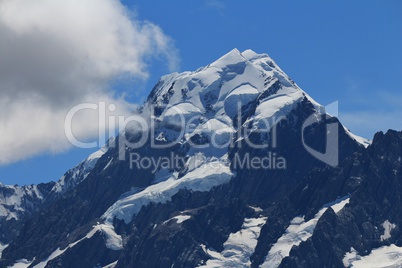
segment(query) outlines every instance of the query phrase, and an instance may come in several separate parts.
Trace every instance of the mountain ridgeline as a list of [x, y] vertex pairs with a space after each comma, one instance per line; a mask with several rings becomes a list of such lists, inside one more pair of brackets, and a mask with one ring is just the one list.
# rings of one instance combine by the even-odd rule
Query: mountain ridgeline
[[209, 65], [193, 72], [175, 73], [162, 77], [138, 112], [150, 127], [145, 128], [136, 122], [97, 152], [69, 171], [56, 183], [27, 186], [0, 186], [0, 267], [260, 267], [368, 267], [375, 259], [377, 267], [402, 267], [402, 209], [401, 205], [402, 181], [402, 132], [392, 131], [377, 133], [372, 142], [354, 135], [321, 105], [316, 102], [282, 71], [269, 56], [248, 50], [241, 52], [235, 49]]

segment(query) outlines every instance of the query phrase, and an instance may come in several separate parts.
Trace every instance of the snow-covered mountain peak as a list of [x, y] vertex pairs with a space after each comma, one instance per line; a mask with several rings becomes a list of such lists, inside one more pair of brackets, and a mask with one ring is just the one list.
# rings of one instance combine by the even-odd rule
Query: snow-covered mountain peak
[[221, 57], [217, 60], [208, 66], [211, 67], [224, 68], [228, 66], [228, 65], [232, 65], [237, 64], [241, 62], [244, 62], [246, 59], [239, 50], [235, 48], [226, 54]]
[[[154, 110], [152, 120], [156, 120], [155, 138], [158, 142], [167, 144], [178, 141], [185, 148], [189, 148], [186, 152], [186, 160], [179, 175], [171, 171], [166, 171], [163, 176], [159, 176], [159, 170], [155, 175], [154, 184], [141, 191], [136, 191], [125, 195], [106, 211], [102, 218], [111, 225], [115, 217], [129, 223], [135, 214], [139, 212], [142, 206], [153, 202], [165, 203], [182, 188], [198, 191], [209, 191], [212, 187], [226, 183], [232, 178], [233, 174], [227, 161], [231, 144], [246, 137], [246, 133], [238, 130], [243, 127], [256, 131], [271, 127], [281, 118], [288, 115], [303, 100], [308, 97], [273, 61], [267, 54], [258, 54], [250, 50], [244, 51], [245, 55], [234, 49], [211, 64], [194, 72], [175, 73], [162, 78], [152, 91], [143, 111]], [[243, 112], [248, 109], [247, 117]], [[245, 121], [239, 123], [238, 118]]]
[[271, 57], [268, 54], [264, 53], [260, 54], [250, 49], [245, 50], [241, 52], [236, 48], [235, 48], [229, 52], [218, 59], [214, 62], [209, 65], [210, 66], [218, 66], [222, 68], [226, 67], [226, 66], [234, 64], [245, 61], [253, 61], [257, 59], [261, 59], [263, 58], [267, 60], [268, 61], [273, 61]]
[[250, 49], [248, 49], [240, 53], [246, 58], [246, 59], [251, 60], [258, 58], [265, 57], [269, 57], [268, 54], [259, 54], [254, 51]]
[[175, 73], [162, 77], [151, 93], [145, 106], [145, 111], [152, 111], [152, 118], [159, 123], [156, 132], [159, 140], [177, 140], [179, 132], [185, 129], [184, 137], [186, 141], [197, 135], [201, 135], [202, 139], [209, 140], [213, 136], [219, 136], [219, 144], [227, 144], [228, 139], [232, 138], [231, 133], [235, 132], [234, 126], [240, 127], [234, 120], [241, 117], [244, 110], [251, 102], [255, 112], [242, 124], [257, 130], [268, 125], [273, 126], [278, 120], [286, 117], [302, 100], [307, 99], [313, 106], [318, 113], [325, 113], [324, 107], [315, 101], [296, 84], [274, 61], [268, 54], [259, 54], [251, 50], [241, 51], [234, 49], [212, 63], [193, 72]]
[[[151, 95], [152, 105], [156, 107], [156, 117], [163, 121], [164, 120], [172, 121], [171, 117], [178, 114], [185, 117], [197, 115], [202, 115], [208, 118], [219, 116], [228, 116], [233, 118], [239, 108], [256, 99], [265, 92], [264, 97], [274, 99], [276, 95], [294, 95], [294, 99], [299, 99], [303, 97], [304, 93], [273, 61], [267, 54], [257, 54], [251, 50], [247, 50], [242, 53], [238, 50], [234, 49], [211, 64], [194, 72], [190, 72], [176, 73], [166, 76], [161, 79]], [[177, 121], [177, 116], [172, 119]]]

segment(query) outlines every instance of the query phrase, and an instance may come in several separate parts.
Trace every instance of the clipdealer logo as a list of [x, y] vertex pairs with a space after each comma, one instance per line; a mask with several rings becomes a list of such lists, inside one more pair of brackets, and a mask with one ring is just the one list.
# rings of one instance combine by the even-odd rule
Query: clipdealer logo
[[309, 146], [306, 142], [304, 133], [306, 128], [314, 124], [319, 123], [324, 119], [322, 119], [323, 115], [326, 119], [330, 119], [332, 115], [333, 116], [338, 117], [338, 102], [336, 101], [326, 106], [319, 112], [317, 112], [308, 117], [303, 124], [302, 129], [302, 142], [305, 149], [312, 155], [317, 159], [333, 167], [338, 166], [339, 162], [339, 124], [335, 122], [336, 123], [326, 123], [325, 152], [321, 152]]
[[[258, 128], [250, 129], [242, 126], [241, 117], [241, 103], [239, 103], [237, 121], [237, 129], [228, 126], [217, 131], [209, 120], [203, 123], [203, 129], [193, 127], [196, 122], [200, 121], [200, 116], [196, 115], [190, 118], [185, 118], [184, 114], [185, 112], [176, 107], [170, 108], [175, 111], [176, 123], [174, 132], [176, 133], [174, 137], [164, 142], [155, 142], [159, 139], [158, 128], [161, 122], [155, 123], [154, 107], [150, 107], [148, 116], [144, 116], [135, 114], [127, 117], [122, 115], [107, 114], [116, 111], [116, 106], [113, 104], [106, 105], [105, 101], [97, 104], [93, 103], [86, 103], [80, 104], [72, 108], [68, 113], [65, 119], [65, 134], [70, 143], [75, 146], [81, 148], [95, 148], [100, 146], [106, 139], [106, 135], [113, 136], [117, 128], [119, 135], [119, 148], [121, 153], [120, 160], [125, 160], [125, 148], [135, 149], [140, 148], [148, 142], [152, 148], [161, 149], [172, 147], [181, 142], [185, 139], [189, 146], [198, 149], [215, 148], [220, 149], [232, 146], [236, 143], [235, 139], [235, 135], [240, 135], [248, 146], [255, 149], [261, 149], [271, 147], [276, 149], [277, 143], [277, 123], [286, 118], [282, 116], [278, 118], [274, 116], [270, 118], [262, 118]], [[82, 110], [92, 110], [98, 112], [99, 130], [97, 141], [88, 142], [80, 141], [74, 134], [72, 130], [73, 120], [75, 115]], [[188, 134], [194, 135], [203, 133], [204, 132], [210, 133], [208, 144], [200, 144], [188, 139]], [[251, 133], [258, 133], [270, 137], [270, 142], [258, 143], [249, 138]], [[139, 138], [134, 141], [127, 139], [124, 133], [130, 133]], [[222, 132], [226, 134], [223, 139], [221, 135]], [[111, 144], [114, 148], [117, 144]]]
[[[70, 110], [65, 119], [65, 133], [68, 140], [75, 146], [81, 148], [92, 148], [99, 147], [106, 139], [106, 135], [113, 137], [118, 129], [118, 139], [111, 140], [108, 145], [111, 149], [118, 146], [119, 152], [119, 160], [125, 161], [127, 157], [127, 149], [137, 149], [143, 147], [148, 141], [152, 149], [163, 149], [174, 146], [179, 143], [190, 133], [195, 134], [199, 131], [204, 131], [195, 128], [193, 123], [199, 120], [199, 115], [189, 119], [184, 117], [183, 112], [175, 106], [179, 126], [176, 130], [176, 137], [165, 142], [156, 142], [159, 138], [156, 132], [158, 128], [155, 124], [152, 106], [148, 117], [141, 116], [135, 114], [127, 117], [120, 115], [107, 115], [116, 110], [116, 106], [112, 104], [107, 105], [103, 102], [97, 103], [85, 103], [77, 105]], [[232, 147], [236, 143], [235, 136], [240, 137], [250, 148], [257, 149], [277, 148], [277, 123], [287, 118], [283, 116], [277, 118], [273, 117], [260, 120], [258, 128], [252, 128], [242, 127], [241, 120], [241, 107], [238, 103], [237, 130], [227, 129], [227, 136], [223, 142], [211, 125], [208, 125], [209, 121], [204, 124], [211, 135], [207, 144], [197, 144], [187, 137], [186, 141], [191, 148], [202, 150], [206, 148], [215, 148], [219, 149]], [[307, 152], [319, 160], [335, 168], [339, 162], [339, 136], [338, 123], [326, 123], [326, 152], [320, 152], [307, 144], [304, 132], [308, 127], [321, 122], [324, 115], [327, 119], [338, 114], [338, 102], [334, 102], [308, 117], [302, 125], [302, 143]], [[99, 129], [98, 141], [87, 142], [79, 141], [74, 135], [72, 130], [73, 118], [80, 111], [87, 109], [98, 111]], [[266, 156], [252, 157], [247, 153], [243, 155], [235, 154], [230, 165], [236, 168], [247, 169], [286, 169], [286, 159], [273, 152], [267, 152]], [[129, 159], [131, 167], [152, 168], [168, 167], [173, 168], [185, 160], [168, 157], [157, 159], [148, 158], [132, 152]], [[258, 133], [262, 136], [270, 138], [268, 143], [254, 143], [250, 137], [250, 133]], [[136, 136], [135, 142], [127, 139], [125, 132], [130, 132], [131, 136]], [[226, 129], [219, 129], [221, 133]]]
[[[254, 157], [247, 153], [242, 155], [235, 153], [232, 160], [225, 158], [213, 159], [213, 162], [202, 154], [196, 154], [192, 161], [192, 165], [208, 169], [215, 169], [222, 165], [226, 166], [230, 166], [234, 169], [243, 169], [254, 170], [258, 169], [269, 170], [277, 170], [286, 169], [286, 158], [277, 155], [276, 153], [268, 152], [266, 156], [262, 157]], [[130, 169], [145, 170], [150, 170], [153, 174], [162, 169], [174, 170], [184, 166], [188, 159], [173, 153], [168, 156], [160, 157], [154, 157], [144, 156], [135, 152], [129, 154], [129, 163]]]

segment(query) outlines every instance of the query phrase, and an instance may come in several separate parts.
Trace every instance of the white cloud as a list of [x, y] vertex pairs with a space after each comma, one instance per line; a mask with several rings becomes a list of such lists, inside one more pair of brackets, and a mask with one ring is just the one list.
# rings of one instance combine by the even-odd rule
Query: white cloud
[[[108, 86], [113, 79], [124, 77], [146, 79], [148, 75], [148, 64], [152, 58], [165, 58], [169, 69], [175, 69], [177, 65], [177, 54], [171, 40], [158, 26], [146, 21], [139, 21], [117, 0], [73, 0], [65, 1], [43, 0], [30, 1], [18, 0], [1, 0], [0, 5], [0, 146], [2, 150], [0, 156], [0, 165], [16, 161], [44, 152], [57, 152], [65, 150], [71, 146], [64, 135], [64, 121], [67, 111], [77, 103], [104, 101], [117, 104], [119, 113], [127, 115], [134, 107], [117, 96]], [[96, 136], [98, 127], [96, 111], [87, 111], [74, 119], [74, 129], [80, 136], [88, 138]]]

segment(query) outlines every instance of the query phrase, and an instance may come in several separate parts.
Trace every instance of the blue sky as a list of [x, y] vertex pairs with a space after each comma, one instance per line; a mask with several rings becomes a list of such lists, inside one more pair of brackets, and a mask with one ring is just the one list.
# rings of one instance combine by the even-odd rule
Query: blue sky
[[[149, 21], [159, 26], [170, 39], [171, 45], [176, 48], [180, 63], [175, 69], [178, 71], [193, 70], [206, 65], [236, 47], [241, 51], [250, 48], [259, 53], [268, 53], [287, 74], [302, 88], [321, 104], [327, 104], [339, 100], [339, 115], [342, 122], [356, 134], [369, 138], [378, 130], [386, 131], [389, 127], [402, 131], [402, 49], [402, 2], [398, 1], [225, 1], [212, 0], [198, 1], [193, 0], [185, 1], [135, 1], [123, 0], [122, 4], [129, 9], [135, 19], [141, 21]], [[7, 184], [27, 184], [57, 180], [63, 173], [86, 157], [93, 149], [71, 149], [60, 153], [45, 152], [32, 157], [0, 166], [0, 182]], [[128, 101], [137, 103], [142, 102], [160, 76], [170, 71], [164, 57], [147, 61], [149, 77], [145, 80], [135, 79], [112, 84], [117, 92], [128, 92]]]

